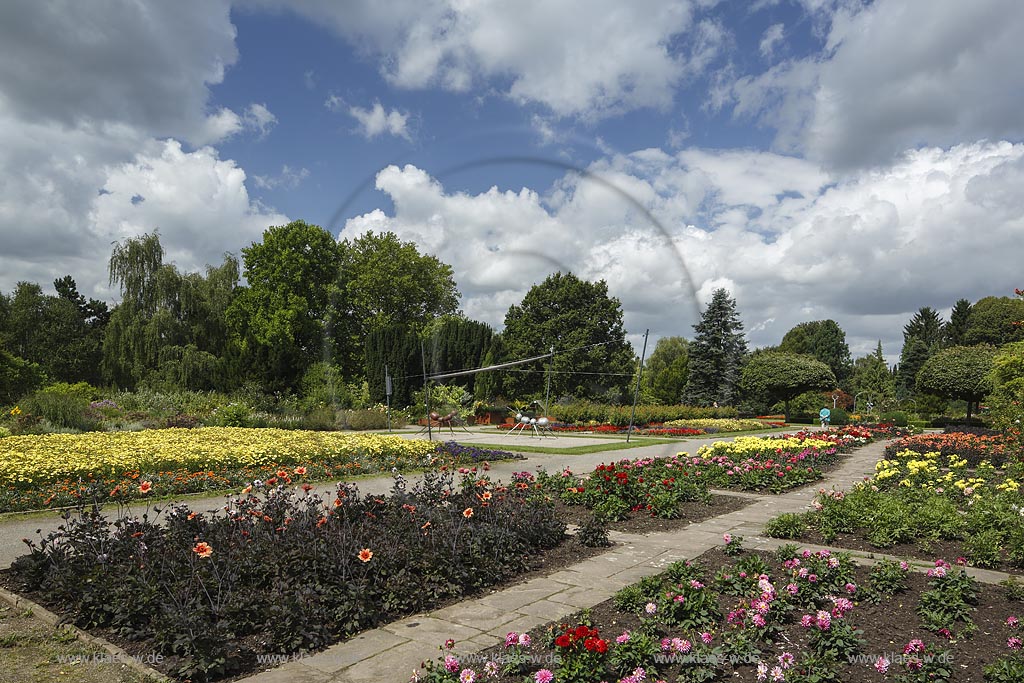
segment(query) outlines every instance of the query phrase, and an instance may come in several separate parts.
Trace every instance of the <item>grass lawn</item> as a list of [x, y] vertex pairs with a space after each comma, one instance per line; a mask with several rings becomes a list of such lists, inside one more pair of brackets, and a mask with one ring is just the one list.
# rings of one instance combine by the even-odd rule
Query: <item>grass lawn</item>
[[6, 683], [47, 683], [58, 680], [70, 683], [145, 683], [156, 679], [142, 675], [125, 665], [113, 661], [105, 652], [78, 640], [73, 632], [63, 628], [55, 628], [29, 614], [0, 602], [0, 658], [3, 662], [0, 678]]

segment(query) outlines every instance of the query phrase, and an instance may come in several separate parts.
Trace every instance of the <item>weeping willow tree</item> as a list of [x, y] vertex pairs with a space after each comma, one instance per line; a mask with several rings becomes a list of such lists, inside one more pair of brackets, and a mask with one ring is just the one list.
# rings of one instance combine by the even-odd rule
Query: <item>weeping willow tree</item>
[[221, 361], [228, 339], [225, 323], [225, 314], [238, 283], [239, 267], [236, 257], [226, 254], [224, 263], [218, 267], [207, 267], [205, 276], [198, 273], [180, 274], [174, 265], [163, 263], [164, 252], [157, 233], [152, 233], [115, 244], [108, 267], [110, 284], [119, 287], [122, 300], [111, 315], [104, 341], [104, 376], [109, 382], [124, 388], [133, 388], [142, 382], [175, 388], [204, 389], [214, 388], [225, 380]]

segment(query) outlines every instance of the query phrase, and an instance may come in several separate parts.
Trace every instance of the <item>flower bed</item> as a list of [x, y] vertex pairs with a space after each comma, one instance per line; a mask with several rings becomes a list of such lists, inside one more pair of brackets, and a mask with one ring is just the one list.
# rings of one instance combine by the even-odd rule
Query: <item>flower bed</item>
[[731, 441], [721, 441], [698, 449], [696, 458], [681, 454], [677, 456], [679, 466], [706, 478], [710, 487], [731, 488], [746, 490], [780, 492], [818, 479], [822, 476], [821, 469], [834, 464], [843, 450], [858, 443], [836, 443], [832, 440], [813, 437], [802, 433], [797, 435], [787, 435], [775, 438], [739, 437]]
[[[656, 422], [640, 426], [634, 425], [632, 433], [653, 436], [691, 436], [720, 433], [746, 431], [754, 431], [786, 426], [784, 422], [772, 422], [766, 423], [759, 420], [715, 419], [702, 419], [698, 420], [676, 420], [664, 423]], [[567, 432], [605, 434], [625, 434], [629, 432], [629, 425], [607, 424], [569, 424], [556, 422], [548, 425], [547, 429], [556, 432]], [[498, 429], [508, 430], [518, 426], [515, 424], [496, 425]]]
[[710, 501], [707, 482], [698, 476], [692, 476], [677, 469], [673, 459], [644, 458], [636, 460], [623, 460], [617, 463], [598, 465], [588, 477], [581, 479], [567, 469], [555, 476], [540, 471], [538, 481], [544, 489], [559, 496], [561, 500], [570, 505], [581, 505], [593, 510], [595, 516], [607, 520], [624, 520], [630, 512], [647, 511], [652, 516], [670, 519], [679, 517], [679, 504], [691, 501]]
[[813, 439], [798, 435], [779, 438], [738, 437], [734, 440], [701, 447], [694, 458], [684, 453], [668, 458], [644, 458], [600, 465], [584, 477], [567, 469], [555, 476], [541, 472], [537, 480], [547, 490], [569, 505], [581, 505], [593, 510], [596, 517], [612, 520], [624, 519], [630, 512], [647, 511], [653, 516], [671, 518], [678, 516], [678, 505], [683, 502], [708, 499], [712, 487], [778, 492], [821, 478], [821, 468], [834, 463], [840, 450], [856, 444], [847, 439], [838, 444], [831, 440]]
[[762, 430], [769, 426], [760, 420], [752, 419], [681, 419], [664, 422], [664, 427], [675, 428], [685, 428], [698, 429], [708, 433], [751, 431]]
[[971, 467], [975, 466], [983, 460], [987, 460], [993, 464], [998, 465], [1010, 460], [1021, 460], [1023, 455], [1016, 444], [1002, 436], [992, 436], [956, 432], [941, 434], [923, 434], [902, 438], [889, 445], [886, 450], [887, 454], [908, 450], [920, 453], [937, 452], [947, 456], [954, 454], [966, 460]]
[[[784, 515], [769, 522], [765, 533], [782, 538], [820, 538], [827, 542], [854, 543], [856, 547], [897, 548], [904, 553], [925, 554], [937, 545], [977, 566], [1009, 569], [1024, 567], [1024, 491], [1020, 488], [1024, 477], [1024, 463], [1014, 459], [997, 468], [984, 459], [971, 468], [967, 458], [952, 452], [923, 452], [907, 449], [890, 448], [876, 466], [876, 476], [846, 492], [821, 490], [814, 503], [815, 510], [802, 515]], [[896, 442], [895, 446], [922, 443], [914, 437]]]
[[[1020, 681], [1024, 675], [1024, 658], [1020, 654], [1024, 605], [1007, 601], [1003, 589], [978, 584], [940, 559], [926, 576], [901, 563], [883, 563], [874, 568], [857, 567], [842, 553], [798, 551], [794, 545], [775, 554], [743, 551], [738, 559], [714, 549], [694, 562], [678, 562], [662, 573], [621, 590], [612, 598], [566, 622], [555, 622], [527, 633], [509, 633], [503, 642], [470, 657], [459, 657], [455, 641], [446, 642], [442, 656], [413, 675], [412, 680], [441, 683], [492, 681], [499, 683], [691, 682], [717, 680], [812, 682], [845, 681], [920, 683], [927, 681], [982, 681], [982, 670], [1003, 671], [1005, 677], [984, 680]], [[904, 610], [893, 610], [891, 600], [898, 600]]]
[[517, 457], [509, 453], [465, 447], [452, 442], [440, 444], [423, 440], [406, 440], [395, 436], [267, 429], [207, 428], [186, 430], [174, 429], [133, 432], [9, 437], [0, 442], [0, 512], [72, 505], [93, 492], [122, 499], [137, 497], [139, 482], [149, 481], [160, 494], [185, 494], [240, 487], [253, 480], [271, 478], [281, 467], [303, 466], [308, 481], [322, 481], [396, 469], [400, 471], [449, 464], [468, 464]]
[[14, 562], [7, 582], [84, 628], [97, 628], [131, 648], [162, 654], [165, 673], [198, 683], [254, 669], [257, 656], [315, 650], [354, 633], [502, 581], [525, 570], [534, 555], [563, 541], [564, 527], [540, 491], [528, 485], [503, 487], [470, 475], [458, 487], [449, 473], [428, 473], [424, 483], [408, 492], [399, 476], [391, 496], [363, 498], [352, 484], [339, 486], [336, 494], [325, 499], [308, 493], [308, 487], [254, 485], [248, 493], [227, 500], [223, 513], [203, 514], [178, 505], [154, 516], [105, 518], [93, 509], [83, 508], [55, 532], [30, 547], [30, 554]]

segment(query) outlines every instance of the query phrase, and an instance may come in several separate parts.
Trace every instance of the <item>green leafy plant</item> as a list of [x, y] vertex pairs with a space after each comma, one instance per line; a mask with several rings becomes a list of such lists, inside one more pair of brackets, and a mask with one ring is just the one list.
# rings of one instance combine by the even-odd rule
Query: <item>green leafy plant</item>
[[576, 534], [577, 541], [584, 547], [608, 547], [612, 545], [608, 535], [608, 530], [605, 521], [600, 517], [596, 515], [592, 515], [587, 520], [579, 529]]
[[866, 598], [874, 602], [880, 602], [907, 589], [907, 582], [909, 571], [909, 563], [883, 559], [870, 570]]
[[974, 566], [989, 568], [997, 566], [1002, 561], [1002, 544], [1003, 532], [997, 528], [990, 528], [975, 534], [966, 539], [963, 545], [963, 550]]
[[772, 538], [793, 539], [798, 539], [806, 532], [807, 526], [802, 515], [797, 513], [784, 513], [766, 522], [764, 530], [765, 535]]
[[999, 585], [1004, 588], [1006, 596], [1009, 600], [1020, 601], [1024, 601], [1024, 582], [1013, 576], [1011, 576], [1001, 581]]
[[994, 663], [985, 666], [983, 671], [984, 681], [991, 683], [1019, 683], [1024, 680], [1024, 657], [1018, 654], [1002, 656]]

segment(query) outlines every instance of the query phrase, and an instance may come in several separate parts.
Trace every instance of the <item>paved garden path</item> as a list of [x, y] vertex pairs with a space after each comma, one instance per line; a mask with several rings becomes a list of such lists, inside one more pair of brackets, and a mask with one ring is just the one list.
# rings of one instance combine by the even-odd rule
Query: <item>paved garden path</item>
[[[502, 479], [508, 482], [513, 472], [524, 471], [534, 472], [540, 466], [551, 472], [560, 471], [567, 467], [578, 473], [590, 472], [596, 465], [624, 458], [655, 457], [670, 456], [683, 451], [693, 455], [700, 446], [723, 440], [731, 440], [735, 435], [724, 434], [720, 436], [701, 439], [689, 439], [617, 451], [609, 451], [580, 455], [560, 455], [533, 453], [524, 453], [526, 460], [502, 461], [493, 463], [488, 474], [495, 480]], [[38, 530], [45, 534], [56, 529], [62, 522], [57, 513], [37, 514], [28, 515], [12, 514], [0, 519], [0, 568], [5, 568], [27, 551], [22, 538], [39, 539]], [[474, 430], [464, 442], [490, 443], [501, 444], [505, 450], [516, 452], [516, 446], [570, 447], [582, 445], [590, 441], [568, 436], [538, 437], [516, 435], [505, 438], [502, 433]], [[356, 479], [356, 484], [363, 494], [386, 494], [392, 487], [394, 479], [389, 475]], [[182, 496], [181, 501], [197, 512], [221, 509], [225, 503], [225, 496], [205, 497], [194, 496]], [[315, 486], [313, 492], [332, 497], [336, 487], [334, 483], [322, 483]], [[148, 511], [151, 516], [155, 513], [144, 504], [129, 506], [129, 514], [141, 516]], [[408, 475], [407, 480], [410, 487], [421, 479], [421, 475]], [[398, 433], [405, 438], [426, 437], [409, 431]], [[614, 439], [600, 436], [600, 443], [614, 443]], [[435, 432], [435, 441], [451, 436], [446, 430], [440, 438]], [[152, 507], [165, 507], [175, 501], [164, 501]]]
[[[853, 452], [820, 483], [780, 495], [732, 494], [753, 500], [747, 507], [670, 532], [641, 535], [612, 532], [611, 537], [616, 545], [607, 552], [548, 575], [430, 612], [414, 615], [364, 633], [314, 655], [295, 660], [273, 669], [244, 679], [248, 683], [405, 683], [421, 662], [437, 657], [439, 644], [452, 637], [467, 666], [475, 664], [466, 655], [500, 643], [508, 631], [525, 631], [611, 598], [618, 589], [663, 570], [674, 561], [694, 558], [722, 543], [723, 532], [744, 537], [745, 548], [775, 548], [777, 541], [759, 537], [765, 521], [781, 513], [805, 511], [821, 486], [846, 489], [874, 473], [874, 465], [883, 453], [885, 442], [876, 442]], [[593, 460], [588, 456], [564, 456], [577, 471], [583, 471], [582, 458], [597, 464], [610, 458], [655, 455], [646, 448], [622, 452], [597, 454]], [[544, 462], [549, 470], [563, 466], [552, 460]], [[694, 452], [692, 442], [687, 442], [686, 450]]]

